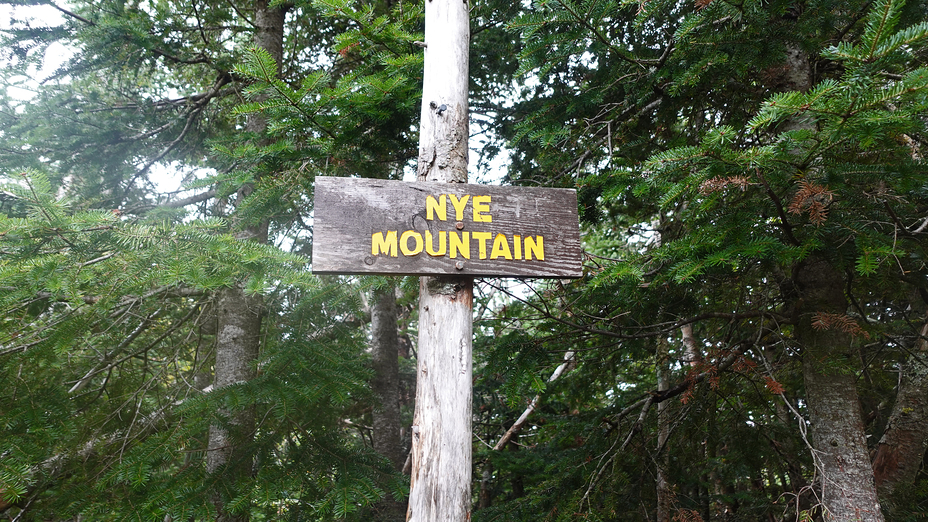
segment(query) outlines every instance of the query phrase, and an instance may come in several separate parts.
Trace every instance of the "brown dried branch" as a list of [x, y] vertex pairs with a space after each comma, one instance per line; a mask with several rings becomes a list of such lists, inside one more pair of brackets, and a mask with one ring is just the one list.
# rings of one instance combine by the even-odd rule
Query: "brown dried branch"
[[803, 179], [800, 183], [800, 188], [794, 196], [787, 210], [791, 213], [796, 214], [808, 213], [810, 221], [817, 225], [823, 224], [827, 219], [828, 207], [833, 200], [834, 194], [827, 187], [815, 184]]
[[813, 315], [812, 322], [812, 327], [816, 330], [828, 330], [835, 329], [853, 336], [860, 335], [866, 339], [870, 339], [869, 333], [862, 329], [855, 320], [845, 314], [838, 314], [818, 312]]

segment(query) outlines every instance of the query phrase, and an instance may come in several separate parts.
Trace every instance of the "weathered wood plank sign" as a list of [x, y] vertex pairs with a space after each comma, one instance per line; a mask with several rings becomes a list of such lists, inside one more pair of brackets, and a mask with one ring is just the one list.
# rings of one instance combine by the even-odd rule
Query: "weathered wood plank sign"
[[582, 251], [579, 235], [576, 193], [573, 189], [532, 188], [443, 183], [421, 183], [353, 178], [317, 177], [315, 188], [313, 239], [313, 273], [434, 275], [445, 274], [480, 276], [571, 278], [581, 277]]

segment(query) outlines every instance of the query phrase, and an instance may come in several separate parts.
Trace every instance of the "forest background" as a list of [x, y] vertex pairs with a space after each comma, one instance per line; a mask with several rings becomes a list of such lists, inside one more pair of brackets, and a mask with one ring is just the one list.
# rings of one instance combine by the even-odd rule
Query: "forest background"
[[[928, 265], [928, 178], [925, 174], [928, 3], [921, 1], [536, 0], [518, 3], [486, 0], [472, 3], [471, 72], [472, 174], [501, 178], [506, 185], [577, 188], [586, 254], [584, 278], [568, 281], [483, 279], [475, 285], [474, 520], [924, 520], [928, 511]], [[402, 520], [415, 378], [416, 282], [407, 278], [312, 276], [312, 183], [317, 175], [402, 179], [416, 159], [422, 61], [422, 2], [398, 0], [193, 0], [5, 0], [0, 103], [0, 520]], [[73, 52], [55, 71], [37, 78], [47, 54], [66, 47]], [[169, 172], [184, 180], [183, 191], [166, 191], [155, 179]], [[38, 7], [59, 13], [60, 24], [34, 18]]]

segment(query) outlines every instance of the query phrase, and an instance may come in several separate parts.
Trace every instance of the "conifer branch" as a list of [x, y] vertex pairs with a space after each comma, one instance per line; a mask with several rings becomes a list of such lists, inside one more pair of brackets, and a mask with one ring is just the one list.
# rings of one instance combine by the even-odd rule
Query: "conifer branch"
[[742, 354], [744, 350], [735, 350], [712, 368], [693, 377], [687, 378], [673, 387], [663, 391], [656, 390], [649, 392], [647, 396], [628, 406], [616, 415], [615, 423], [619, 421], [630, 413], [640, 408], [640, 414], [632, 426], [619, 449], [613, 452], [616, 445], [621, 439], [617, 438], [606, 454], [611, 454], [609, 458], [604, 464], [597, 466], [598, 470], [579, 503], [580, 509], [587, 502], [592, 491], [601, 478], [604, 472], [618, 455], [624, 451], [635, 435], [641, 432], [643, 425], [651, 406], [660, 403], [683, 393], [694, 385], [702, 382], [707, 378], [730, 367]]
[[646, 64], [653, 64], [658, 62], [651, 60], [640, 60], [628, 57], [623, 51], [614, 46], [611, 40], [608, 38], [584, 16], [582, 16], [573, 9], [568, 3], [563, 0], [556, 1], [573, 17], [575, 21], [579, 23], [589, 31], [602, 43], [614, 53], [622, 60], [628, 63], [644, 68]]
[[779, 218], [779, 226], [791, 243], [796, 246], [800, 246], [801, 242], [793, 235], [792, 229], [792, 225], [790, 225], [781, 201], [773, 191], [766, 179], [761, 172], [759, 168], [756, 171], [758, 177], [765, 188], [765, 192], [773, 203]]
[[730, 321], [734, 321], [759, 317], [777, 317], [785, 323], [789, 322], [787, 318], [766, 310], [753, 310], [733, 313], [725, 312], [708, 312], [684, 319], [628, 328], [639, 330], [652, 330], [648, 332], [633, 334], [624, 334], [574, 322], [562, 318], [526, 299], [516, 295], [501, 285], [497, 285], [487, 282], [488, 285], [504, 293], [510, 297], [534, 309], [544, 317], [570, 327], [576, 331], [589, 333], [623, 340], [651, 338], [662, 335], [688, 324], [708, 319], [726, 319]]
[[57, 10], [68, 17], [75, 19], [89, 26], [94, 27], [98, 24], [62, 7], [58, 6], [55, 2], [50, 1], [46, 4]]
[[598, 470], [596, 474], [591, 480], [583, 496], [577, 505], [582, 511], [584, 503], [587, 503], [592, 490], [599, 481], [605, 471], [613, 461], [618, 454], [622, 453], [635, 435], [640, 432], [651, 406], [654, 402], [653, 396], [649, 396], [641, 401], [641, 409], [638, 418], [630, 430], [622, 445], [618, 450], [613, 452], [613, 450], [620, 439], [618, 437], [605, 455], [599, 459], [601, 463], [606, 454], [611, 454], [606, 462], [597, 466]]
[[69, 394], [77, 393], [87, 385], [92, 377], [109, 368], [109, 362], [119, 353], [147, 329], [155, 318], [161, 313], [162, 309], [160, 308], [147, 317], [112, 351], [103, 357], [102, 365], [90, 370], [68, 390]]
[[189, 132], [197, 118], [205, 107], [220, 91], [222, 87], [231, 81], [231, 77], [227, 74], [220, 74], [214, 83], [212, 88], [201, 98], [197, 100], [191, 110], [188, 112], [185, 124], [179, 135], [166, 146], [165, 146], [161, 152], [151, 159], [128, 181], [124, 192], [124, 196], [128, 194], [137, 179], [145, 174], [156, 164], [176, 148]]
[[158, 206], [169, 208], [179, 208], [209, 200], [218, 194], [218, 190], [215, 188], [211, 188], [205, 192], [187, 197], [179, 200], [171, 201], [164, 203]]
[[[611, 136], [612, 131], [611, 124], [616, 121], [624, 122], [629, 120], [632, 113], [637, 108], [633, 106], [627, 108], [614, 118], [607, 120], [607, 134], [601, 137], [595, 142], [586, 148], [583, 153], [572, 162], [571, 165], [563, 169], [552, 178], [556, 181], [572, 172], [580, 169], [594, 150], [606, 146]], [[663, 100], [663, 93], [658, 92], [659, 97], [637, 110], [638, 117], [660, 106]]]

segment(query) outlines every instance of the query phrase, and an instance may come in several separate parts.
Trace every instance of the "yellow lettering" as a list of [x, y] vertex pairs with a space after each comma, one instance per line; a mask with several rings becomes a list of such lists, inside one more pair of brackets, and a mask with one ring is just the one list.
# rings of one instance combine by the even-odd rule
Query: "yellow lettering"
[[434, 242], [432, 234], [430, 231], [425, 231], [425, 248], [427, 253], [431, 256], [437, 257], [440, 256], [444, 256], [446, 252], [446, 231], [438, 231], [439, 245], [439, 251], [434, 251]]
[[475, 240], [479, 241], [479, 259], [487, 259], [487, 241], [492, 238], [492, 234], [488, 232], [472, 232], [471, 237]]
[[397, 257], [397, 231], [387, 231], [385, 237], [384, 233], [380, 232], [372, 234], [372, 255], [379, 255], [381, 252], [392, 257]]
[[474, 196], [472, 201], [473, 213], [473, 222], [492, 222], [492, 215], [483, 215], [480, 213], [485, 212], [489, 213], [490, 209], [489, 205], [491, 201], [491, 195], [485, 195], [481, 196]]
[[490, 258], [492, 260], [501, 257], [508, 260], [512, 260], [512, 255], [506, 238], [504, 234], [500, 233], [496, 235], [493, 243], [492, 252]]
[[439, 220], [445, 221], [447, 218], [447, 212], [446, 195], [441, 195], [438, 200], [430, 194], [426, 199], [427, 220], [434, 220], [437, 214]]
[[544, 255], [543, 236], [535, 236], [535, 238], [527, 237], [524, 239], [525, 255], [525, 260], [531, 260], [533, 254], [539, 260], [544, 260]]
[[521, 235], [513, 235], [514, 256], [516, 260], [522, 260], [522, 254]]
[[450, 258], [456, 258], [458, 252], [466, 259], [470, 259], [470, 249], [469, 232], [462, 232], [460, 235], [454, 232], [449, 232], [449, 254]]
[[452, 204], [455, 210], [456, 218], [457, 221], [463, 221], [463, 216], [464, 210], [467, 202], [470, 197], [469, 195], [465, 195], [459, 200], [455, 195], [451, 194], [450, 196]]
[[[417, 255], [423, 251], [423, 239], [421, 234], [413, 230], [407, 230], [401, 235], [399, 243], [400, 249], [404, 256], [412, 256]], [[408, 248], [408, 242], [411, 237], [414, 240], [415, 246], [412, 250]]]

